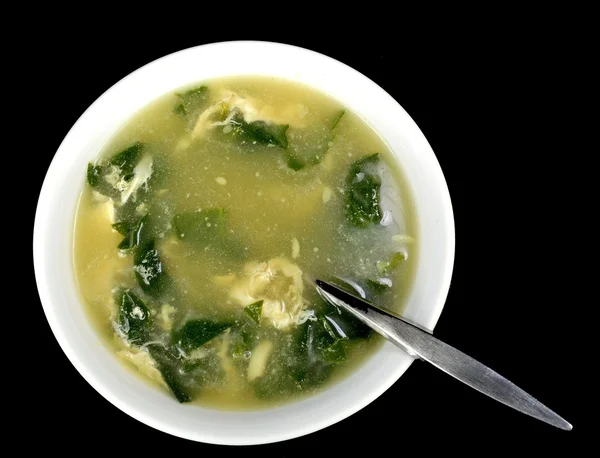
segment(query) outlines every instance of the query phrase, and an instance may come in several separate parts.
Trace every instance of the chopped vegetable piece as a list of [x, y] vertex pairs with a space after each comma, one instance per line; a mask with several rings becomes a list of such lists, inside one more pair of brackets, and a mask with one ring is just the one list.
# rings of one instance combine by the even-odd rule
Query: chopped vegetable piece
[[338, 363], [346, 360], [346, 354], [344, 345], [343, 341], [339, 340], [321, 351], [321, 353], [325, 362], [332, 363]]
[[184, 373], [189, 373], [194, 371], [203, 365], [203, 361], [201, 360], [190, 360], [192, 361], [187, 361], [182, 364], [181, 371]]
[[175, 344], [184, 351], [188, 352], [201, 346], [220, 334], [233, 325], [230, 323], [217, 323], [212, 321], [199, 319], [197, 320], [191, 320], [187, 322], [179, 329], [173, 333], [172, 338]]
[[203, 86], [198, 87], [181, 94], [177, 93], [176, 95], [180, 98], [181, 102], [175, 106], [174, 111], [177, 114], [183, 117], [187, 117], [205, 106], [208, 101], [208, 87], [203, 85]]
[[381, 179], [375, 169], [380, 160], [379, 154], [377, 153], [360, 159], [351, 165], [346, 181], [346, 218], [352, 225], [360, 227], [365, 227], [371, 223], [378, 223], [382, 220], [383, 213], [380, 207], [380, 195]]
[[[371, 328], [350, 313], [333, 306], [321, 299], [317, 304], [322, 314], [324, 327], [335, 340], [358, 339], [368, 338], [372, 333]], [[360, 297], [366, 298], [363, 294], [365, 290], [354, 282], [354, 285], [347, 281], [336, 278], [330, 281], [350, 294]], [[356, 289], [360, 287], [360, 292]]]
[[383, 274], [385, 274], [389, 272], [399, 265], [399, 263], [405, 260], [405, 254], [402, 252], [396, 252], [391, 257], [390, 261], [378, 261], [377, 266], [378, 270]]
[[109, 160], [109, 165], [113, 165], [119, 168], [121, 176], [124, 177], [127, 182], [127, 176], [132, 174], [140, 158], [144, 148], [144, 144], [140, 142], [136, 142], [131, 146], [116, 154]]
[[[332, 317], [326, 315], [320, 318], [313, 330], [313, 340], [316, 347], [312, 349], [312, 359], [315, 360], [317, 355], [324, 363], [337, 363], [346, 359], [345, 348], [342, 341], [350, 339], [345, 329], [341, 327]], [[318, 326], [319, 322], [322, 326]]]
[[259, 324], [261, 316], [263, 300], [260, 300], [249, 305], [244, 308], [244, 312], [257, 324]]
[[323, 360], [323, 342], [327, 339], [327, 345], [325, 348], [335, 342], [328, 334], [324, 340], [324, 327], [320, 326], [316, 323], [310, 322], [302, 329], [299, 342], [300, 346], [299, 352], [302, 356], [295, 361], [296, 367], [293, 367], [292, 372], [294, 379], [299, 385], [301, 389], [308, 388], [320, 384], [330, 376], [333, 366]]
[[218, 208], [210, 208], [199, 211], [176, 214], [173, 220], [173, 225], [179, 238], [196, 244], [205, 249], [210, 248], [216, 249], [221, 254], [226, 254], [237, 257], [245, 257], [245, 250], [243, 244], [228, 230], [227, 219], [227, 210]]
[[314, 360], [315, 352], [324, 363], [334, 363], [342, 361], [346, 359], [345, 349], [342, 343], [343, 340], [348, 340], [349, 338], [344, 329], [339, 326], [337, 322], [328, 316], [324, 316], [316, 323], [320, 323], [322, 327], [317, 325], [314, 329], [314, 341], [317, 348], [312, 350]]
[[131, 226], [129, 222], [125, 221], [120, 221], [111, 225], [115, 230], [122, 235], [127, 235], [131, 229]]
[[257, 327], [247, 321], [240, 326], [232, 327], [230, 337], [232, 341], [231, 352], [232, 356], [236, 359], [240, 358], [247, 352], [251, 351], [254, 346], [258, 343], [258, 338]]
[[[325, 332], [323, 327], [314, 322], [309, 322], [298, 329], [295, 337], [289, 346], [277, 349], [270, 357], [265, 370], [269, 376], [259, 377], [251, 381], [256, 396], [262, 399], [274, 399], [284, 397], [294, 393], [298, 393], [320, 385], [333, 373], [335, 359], [332, 355], [332, 362], [325, 362], [323, 348], [319, 344], [322, 340], [322, 336]], [[327, 347], [336, 342], [328, 341]], [[269, 370], [272, 367], [278, 367], [276, 371]], [[336, 348], [330, 349], [333, 354]]]
[[270, 124], [263, 121], [256, 121], [249, 123], [246, 122], [241, 112], [237, 112], [231, 120], [231, 124], [234, 126], [232, 134], [247, 142], [257, 142], [263, 144], [278, 146], [284, 148], [288, 148], [288, 140], [286, 135], [289, 125]]
[[97, 191], [101, 194], [119, 201], [123, 205], [127, 203], [131, 196], [135, 194], [142, 185], [146, 185], [152, 173], [153, 158], [149, 155], [141, 156], [145, 148], [144, 144], [140, 142], [136, 142], [131, 146], [123, 150], [111, 157], [106, 165], [98, 165], [88, 164], [87, 175], [88, 183]]
[[[124, 250], [131, 249], [139, 246], [142, 239], [142, 231], [146, 225], [148, 219], [148, 215], [144, 215], [133, 227], [130, 228], [125, 237], [118, 246], [119, 249]], [[113, 227], [117, 224], [121, 223], [116, 223]]]
[[153, 297], [158, 297], [165, 289], [169, 282], [169, 278], [164, 269], [157, 250], [156, 251], [154, 239], [139, 247], [136, 251], [134, 257], [134, 270], [139, 285], [146, 293]]
[[186, 116], [186, 112], [185, 107], [183, 103], [180, 103], [176, 105], [173, 111], [174, 111], [174, 113], [182, 117], [184, 117]]
[[159, 370], [161, 373], [165, 382], [168, 386], [176, 398], [180, 403], [190, 402], [193, 398], [188, 394], [187, 394], [183, 385], [180, 381], [178, 376], [176, 370], [168, 366], [158, 363]]
[[130, 344], [138, 346], [142, 345], [148, 340], [148, 327], [150, 323], [150, 311], [140, 298], [135, 295], [131, 290], [123, 290], [119, 296], [119, 308], [118, 325], [119, 333], [125, 337]]
[[103, 167], [94, 165], [88, 162], [87, 177], [87, 181], [93, 188], [97, 188], [99, 186], [103, 171]]
[[189, 394], [182, 380], [182, 377], [179, 371], [180, 362], [174, 354], [174, 352], [158, 344], [148, 345], [148, 351], [155, 361], [160, 372], [165, 382], [178, 401], [181, 403], [189, 402], [193, 399]]
[[[336, 113], [328, 124], [330, 125], [329, 129], [325, 135], [321, 134], [320, 138], [318, 137], [312, 140], [314, 144], [309, 150], [301, 151], [305, 149], [293, 144], [286, 150], [286, 161], [288, 166], [294, 170], [297, 171], [309, 165], [315, 165], [321, 163], [335, 138], [335, 130], [345, 113], [345, 109], [340, 111]], [[321, 149], [317, 148], [320, 144]]]
[[227, 233], [226, 223], [227, 211], [221, 208], [209, 208], [194, 212], [188, 212], [175, 215], [173, 221], [178, 237], [203, 243], [209, 243], [222, 236]]

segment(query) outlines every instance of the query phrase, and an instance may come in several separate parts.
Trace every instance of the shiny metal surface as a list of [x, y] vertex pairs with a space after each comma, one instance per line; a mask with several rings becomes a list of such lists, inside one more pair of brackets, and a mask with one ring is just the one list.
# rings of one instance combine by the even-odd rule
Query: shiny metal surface
[[395, 315], [378, 307], [335, 286], [317, 279], [317, 290], [324, 300], [351, 313], [409, 354], [428, 362], [464, 383], [496, 400], [517, 410], [563, 430], [572, 430], [572, 425], [517, 386], [491, 369], [467, 355], [434, 337], [425, 331]]

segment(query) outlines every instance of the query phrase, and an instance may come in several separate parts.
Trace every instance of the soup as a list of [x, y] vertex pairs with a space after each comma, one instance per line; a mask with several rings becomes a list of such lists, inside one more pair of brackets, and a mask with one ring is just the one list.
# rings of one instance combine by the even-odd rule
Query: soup
[[410, 290], [416, 256], [416, 224], [409, 190], [388, 147], [364, 121], [331, 98], [307, 86], [267, 77], [233, 77], [208, 81], [161, 97], [138, 112], [103, 149], [94, 163], [89, 163], [75, 218], [74, 241], [74, 271], [82, 299], [100, 335], [125, 365], [178, 400], [221, 409], [258, 408], [283, 403], [316, 392], [355, 370], [383, 341], [356, 318], [324, 302], [315, 291], [314, 279], [329, 280], [398, 313]]

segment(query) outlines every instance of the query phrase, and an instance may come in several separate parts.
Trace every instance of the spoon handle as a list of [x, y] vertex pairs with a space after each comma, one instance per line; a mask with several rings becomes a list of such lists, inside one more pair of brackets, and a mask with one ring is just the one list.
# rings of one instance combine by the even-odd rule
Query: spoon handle
[[370, 303], [321, 280], [316, 280], [317, 290], [326, 301], [351, 313], [396, 345], [412, 356], [417, 356], [471, 387], [494, 399], [519, 411], [563, 430], [572, 430], [572, 425], [524, 391], [496, 372], [469, 356], [401, 318]]

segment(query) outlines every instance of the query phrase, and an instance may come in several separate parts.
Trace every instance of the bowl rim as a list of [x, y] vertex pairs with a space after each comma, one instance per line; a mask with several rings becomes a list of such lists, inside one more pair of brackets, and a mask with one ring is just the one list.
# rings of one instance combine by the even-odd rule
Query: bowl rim
[[[48, 197], [53, 191], [50, 178], [56, 175], [58, 158], [65, 154], [65, 145], [83, 119], [96, 108], [103, 99], [137, 75], [167, 60], [177, 58], [200, 49], [247, 46], [272, 47], [283, 48], [295, 53], [302, 53], [310, 58], [324, 59], [361, 79], [381, 92], [383, 97], [389, 98], [413, 125], [431, 153], [432, 174], [436, 174], [442, 203], [447, 210], [443, 216], [446, 229], [445, 240], [444, 274], [440, 282], [435, 300], [436, 306], [421, 325], [432, 330], [440, 317], [448, 294], [454, 265], [455, 245], [454, 218], [450, 196], [446, 181], [441, 168], [433, 150], [415, 122], [395, 99], [379, 85], [363, 74], [346, 64], [324, 54], [305, 48], [278, 42], [238, 40], [209, 43], [191, 47], [165, 55], [146, 64], [123, 77], [105, 91], [86, 109], [69, 130], [52, 159], [42, 185], [35, 215], [33, 241], [34, 269], [38, 291], [45, 315], [56, 339], [69, 360], [88, 383], [106, 399], [128, 415], [161, 431], [187, 439], [216, 444], [241, 445], [260, 444], [281, 441], [298, 437], [317, 431], [346, 418], [372, 402], [396, 382], [410, 365], [413, 360], [408, 360], [391, 371], [388, 379], [362, 399], [343, 409], [325, 419], [316, 419], [312, 422], [307, 422], [301, 430], [292, 430], [266, 435], [255, 441], [224, 440], [200, 434], [189, 434], [147, 413], [128, 405], [103, 385], [71, 348], [71, 343], [62, 328], [60, 317], [56, 315], [52, 299], [47, 287], [43, 248], [44, 241], [42, 235], [46, 229], [48, 218], [44, 216], [44, 209]], [[110, 139], [114, 132], [110, 132], [106, 137]]]

